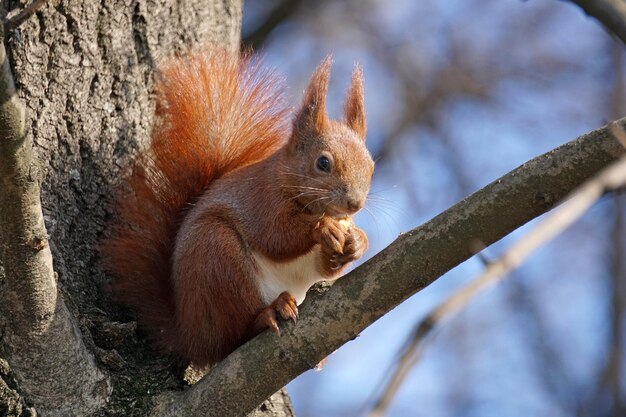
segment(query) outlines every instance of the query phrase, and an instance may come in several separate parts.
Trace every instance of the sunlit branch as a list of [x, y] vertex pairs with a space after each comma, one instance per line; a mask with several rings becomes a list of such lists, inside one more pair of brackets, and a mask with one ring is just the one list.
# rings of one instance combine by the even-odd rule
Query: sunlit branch
[[[581, 217], [605, 192], [616, 190], [626, 185], [626, 156], [616, 162], [585, 183], [573, 192], [563, 204], [546, 217], [546, 219], [524, 236], [495, 261], [489, 263], [481, 274], [467, 285], [454, 293], [424, 317], [418, 325], [404, 353], [401, 355], [395, 370], [383, 392], [373, 407], [369, 417], [383, 416], [400, 386], [417, 360], [425, 342], [433, 329], [471, 302], [482, 290], [506, 277], [509, 272], [520, 265], [530, 254], [559, 234]], [[626, 131], [615, 122], [610, 128], [612, 134], [626, 148]]]

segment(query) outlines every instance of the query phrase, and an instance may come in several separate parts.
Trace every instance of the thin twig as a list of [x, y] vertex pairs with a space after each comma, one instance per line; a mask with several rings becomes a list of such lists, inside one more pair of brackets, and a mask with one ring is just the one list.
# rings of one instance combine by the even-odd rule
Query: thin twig
[[[379, 417], [384, 416], [398, 389], [419, 357], [426, 339], [437, 325], [464, 307], [481, 291], [490, 285], [503, 279], [513, 269], [517, 267], [534, 251], [563, 231], [584, 214], [605, 192], [615, 190], [626, 185], [626, 156], [614, 163], [589, 180], [572, 193], [565, 203], [555, 210], [543, 221], [518, 241], [498, 259], [488, 264], [483, 272], [469, 284], [456, 292], [434, 309], [421, 320], [411, 338], [406, 349], [399, 359], [395, 370], [389, 382], [370, 412], [369, 417]], [[615, 121], [609, 127], [609, 132], [626, 148], [626, 131]]]
[[27, 20], [38, 10], [45, 4], [47, 0], [35, 0], [28, 5], [22, 10], [18, 13], [10, 18], [7, 19], [5, 24], [6, 32], [10, 31], [18, 27]]
[[626, 2], [623, 0], [569, 0], [584, 10], [585, 13], [601, 22], [607, 30], [613, 33], [626, 45]]

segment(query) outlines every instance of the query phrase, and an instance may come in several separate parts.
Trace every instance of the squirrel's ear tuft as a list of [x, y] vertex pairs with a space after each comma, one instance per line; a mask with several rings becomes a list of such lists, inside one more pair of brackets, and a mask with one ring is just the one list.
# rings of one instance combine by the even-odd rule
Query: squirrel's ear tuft
[[351, 84], [348, 90], [346, 100], [344, 107], [344, 112], [347, 125], [362, 139], [365, 140], [367, 127], [366, 122], [364, 96], [363, 77], [362, 68], [357, 64], [353, 72], [352, 77]]
[[328, 117], [326, 111], [326, 97], [329, 83], [332, 61], [332, 57], [329, 55], [322, 61], [313, 74], [305, 91], [302, 105], [295, 118], [295, 130], [308, 130], [312, 129], [318, 132], [324, 131], [328, 124]]

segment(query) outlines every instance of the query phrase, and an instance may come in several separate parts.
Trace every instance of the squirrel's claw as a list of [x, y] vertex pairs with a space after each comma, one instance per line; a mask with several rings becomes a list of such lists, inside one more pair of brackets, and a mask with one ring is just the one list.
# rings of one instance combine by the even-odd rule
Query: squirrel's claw
[[272, 332], [279, 336], [281, 332], [277, 321], [277, 313], [275, 309], [270, 306], [261, 311], [261, 312], [254, 321], [252, 329], [253, 329], [253, 334], [255, 335], [269, 328]]
[[345, 265], [362, 257], [367, 249], [368, 245], [367, 237], [363, 231], [356, 227], [352, 227], [346, 234], [345, 241], [343, 247], [343, 253], [335, 253], [330, 256], [330, 268], [333, 270], [337, 270], [341, 268]]
[[342, 258], [346, 256], [344, 255], [336, 254], [332, 256], [330, 260], [330, 268], [333, 270], [337, 270], [341, 268], [346, 262], [342, 262]]
[[277, 322], [275, 318], [271, 318], [269, 322], [268, 323], [268, 328], [274, 333], [278, 336], [282, 335], [281, 334], [281, 332]]
[[274, 333], [280, 337], [281, 333], [278, 323], [278, 314], [285, 320], [292, 320], [296, 323], [299, 315], [296, 300], [290, 293], [285, 291], [278, 296], [274, 302], [260, 312], [252, 326], [253, 332], [255, 335], [269, 328]]
[[283, 319], [288, 320], [293, 320], [295, 324], [296, 323], [297, 323], [298, 316], [298, 312], [297, 307], [292, 308], [290, 307], [284, 309], [280, 311], [281, 315]]
[[322, 245], [322, 246], [327, 252], [343, 254], [345, 241], [345, 232], [338, 221], [329, 217], [324, 217], [313, 231], [313, 239]]
[[282, 318], [286, 320], [292, 320], [296, 323], [299, 315], [296, 300], [290, 293], [285, 291], [286, 292], [281, 293], [277, 298], [272, 304], [277, 312], [279, 312]]
[[368, 240], [366, 234], [360, 229], [354, 226], [350, 231], [345, 241], [343, 254], [335, 255], [332, 260], [338, 264], [341, 265], [354, 261], [362, 257], [368, 247]]

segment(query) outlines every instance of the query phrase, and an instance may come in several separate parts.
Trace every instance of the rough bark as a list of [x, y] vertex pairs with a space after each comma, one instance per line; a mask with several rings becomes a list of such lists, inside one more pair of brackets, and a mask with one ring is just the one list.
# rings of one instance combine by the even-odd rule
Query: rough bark
[[110, 392], [109, 380], [97, 369], [93, 356], [86, 349], [76, 323], [58, 293], [40, 200], [40, 191], [37, 164], [33, 157], [31, 140], [25, 137], [23, 103], [18, 99], [4, 45], [0, 44], [0, 138], [0, 255], [4, 268], [4, 279], [0, 281], [2, 342], [2, 353], [13, 366], [13, 372], [23, 394], [39, 409], [50, 415], [86, 415], [102, 407]]
[[171, 406], [162, 416], [210, 416], [243, 415], [287, 382], [312, 367], [343, 344], [355, 338], [367, 326], [410, 296], [428, 285], [449, 270], [473, 255], [473, 249], [478, 245], [489, 245], [525, 223], [548, 210], [575, 188], [623, 154], [624, 149], [606, 127], [592, 132], [528, 162], [457, 204], [425, 224], [400, 236], [388, 247], [338, 282], [322, 296], [311, 296], [303, 303], [298, 324], [283, 323], [281, 338], [267, 331], [238, 349], [189, 390], [176, 399], [171, 399]]
[[[54, 316], [65, 314], [78, 318], [85, 343], [96, 356], [100, 368], [110, 375], [113, 386], [113, 397], [100, 415], [147, 415], [154, 395], [168, 389], [182, 389], [182, 384], [167, 359], [153, 352], [131, 325], [116, 323], [132, 319], [123, 309], [112, 303], [105, 289], [107, 280], [99, 265], [97, 247], [112, 213], [109, 207], [111, 197], [121, 176], [138, 150], [145, 146], [151, 129], [153, 108], [152, 81], [155, 67], [168, 56], [198, 44], [217, 43], [234, 48], [239, 46], [242, 7], [241, 0], [59, 0], [50, 1], [33, 16], [6, 34], [7, 52], [19, 96], [26, 108], [25, 143], [31, 143], [40, 171], [40, 177], [33, 177], [36, 184], [41, 177], [41, 198], [47, 235], [42, 222], [37, 234], [52, 253], [59, 286], [69, 309], [61, 308], [54, 298], [46, 298], [45, 309]], [[0, 375], [0, 408], [11, 405], [10, 415], [20, 415], [25, 406], [13, 394], [24, 393], [28, 404], [36, 400], [29, 395], [27, 380], [20, 380], [18, 368], [28, 362], [34, 370], [40, 358], [34, 351], [18, 351], [10, 332], [5, 332], [2, 345], [14, 351], [7, 359], [11, 369]], [[0, 2], [1, 17], [24, 6], [28, 1]], [[8, 283], [9, 263], [0, 266], [0, 283]], [[53, 378], [54, 383], [72, 386], [72, 381], [63, 377]], [[264, 415], [291, 415], [270, 407]], [[7, 378], [15, 378], [16, 385], [8, 384]], [[62, 346], [56, 346], [56, 355], [62, 352]], [[49, 276], [48, 283], [54, 287], [54, 279]], [[79, 332], [76, 326], [65, 331]], [[23, 295], [21, 291], [16, 291], [15, 298]], [[5, 311], [2, 318], [10, 319]], [[39, 198], [33, 193], [31, 200]]]

